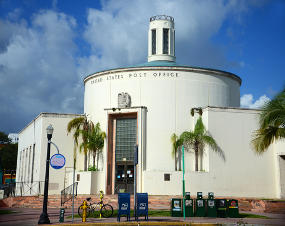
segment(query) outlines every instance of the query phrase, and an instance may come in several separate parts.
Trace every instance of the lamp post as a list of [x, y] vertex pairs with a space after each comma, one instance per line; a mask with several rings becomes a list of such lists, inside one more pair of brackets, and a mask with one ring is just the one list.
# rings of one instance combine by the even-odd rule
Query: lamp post
[[46, 167], [45, 179], [44, 192], [43, 209], [39, 219], [38, 224], [49, 224], [50, 222], [49, 218], [48, 217], [47, 211], [48, 193], [49, 176], [49, 172], [50, 154], [50, 147], [52, 135], [54, 130], [51, 124], [46, 128], [48, 143], [47, 150]]

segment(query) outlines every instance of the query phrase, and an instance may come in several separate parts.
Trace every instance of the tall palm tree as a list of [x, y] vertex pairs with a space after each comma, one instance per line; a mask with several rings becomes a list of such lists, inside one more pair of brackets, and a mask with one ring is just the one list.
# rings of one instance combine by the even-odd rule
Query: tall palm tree
[[256, 153], [260, 154], [264, 153], [273, 142], [278, 139], [285, 139], [285, 87], [280, 93], [276, 95], [273, 99], [265, 104], [262, 108], [259, 119], [259, 129], [254, 132], [253, 137], [252, 144]]
[[[69, 132], [74, 131], [73, 135], [75, 144], [75, 149], [79, 144], [79, 140], [80, 136], [82, 138], [82, 142], [80, 146], [81, 147], [82, 146], [83, 147], [84, 155], [84, 171], [87, 171], [87, 154], [88, 150], [87, 146], [88, 136], [88, 132], [92, 126], [93, 124], [92, 122], [87, 119], [86, 115], [84, 115], [84, 116], [72, 119], [68, 124], [67, 129], [68, 133], [71, 133]], [[83, 148], [80, 148], [80, 152], [81, 150]]]
[[[172, 156], [174, 157], [175, 161], [175, 171], [177, 171], [177, 153], [178, 149], [182, 146], [183, 142], [184, 141], [180, 138], [174, 133], [173, 133], [171, 137], [172, 147]], [[179, 170], [181, 170], [180, 168]]]
[[220, 150], [215, 140], [214, 139], [206, 130], [201, 118], [200, 116], [195, 125], [194, 131], [186, 131], [182, 133], [180, 137], [183, 141], [183, 144], [188, 148], [185, 150], [194, 149], [195, 157], [195, 171], [199, 171], [198, 164], [198, 156], [203, 153], [203, 150], [206, 144], [207, 145], [215, 152], [220, 152]]
[[[95, 124], [97, 125], [91, 127], [91, 129], [88, 134], [87, 148], [92, 152], [93, 156], [93, 168], [95, 168], [95, 164], [96, 156], [97, 155], [101, 152], [104, 146], [104, 140], [106, 137], [106, 136], [105, 132], [101, 131], [100, 127], [100, 123]], [[97, 160], [96, 168], [98, 169], [98, 162]]]

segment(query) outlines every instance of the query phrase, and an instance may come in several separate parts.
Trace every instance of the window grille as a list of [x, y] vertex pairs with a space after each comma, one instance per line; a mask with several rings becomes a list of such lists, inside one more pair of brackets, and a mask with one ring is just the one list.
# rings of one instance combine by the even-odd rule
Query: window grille
[[163, 54], [168, 54], [169, 52], [169, 29], [165, 29], [164, 27], [163, 32]]
[[124, 160], [129, 161], [133, 161], [134, 159], [134, 145], [136, 144], [136, 140], [137, 134], [136, 136], [137, 124], [137, 120], [135, 119], [117, 119], [116, 126], [116, 143], [115, 148], [116, 146], [116, 154], [115, 152], [116, 161], [122, 161]]
[[152, 54], [155, 55], [156, 53], [156, 31], [154, 28], [152, 31]]

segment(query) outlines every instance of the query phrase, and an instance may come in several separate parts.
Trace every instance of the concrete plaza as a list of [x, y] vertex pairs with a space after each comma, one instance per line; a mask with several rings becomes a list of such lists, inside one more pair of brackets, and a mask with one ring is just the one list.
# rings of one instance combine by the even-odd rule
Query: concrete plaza
[[[125, 225], [189, 225], [190, 222], [192, 226], [196, 224], [217, 225], [285, 225], [285, 214], [281, 214], [263, 213], [261, 215], [269, 217], [271, 219], [251, 218], [214, 218], [202, 217], [204, 218], [196, 217], [186, 218], [184, 222], [183, 217], [149, 217], [149, 221], [143, 221], [143, 216], [138, 222], [134, 220], [134, 217], [131, 217], [131, 221], [127, 222], [125, 217], [121, 217], [121, 222], [117, 222], [116, 218], [101, 219], [93, 218], [87, 218], [87, 223], [82, 223], [80, 218], [74, 218], [74, 222], [72, 222], [71, 213], [72, 209], [67, 209], [65, 215], [65, 223], [59, 223], [59, 209], [48, 209], [49, 218], [52, 225], [120, 225], [118, 224]], [[0, 210], [8, 210], [13, 211], [13, 213], [0, 215], [0, 225], [6, 226], [11, 225], [15, 226], [38, 225], [37, 223], [42, 210], [38, 208], [34, 209], [30, 208], [0, 208]], [[247, 213], [258, 214], [251, 212], [245, 212]], [[75, 214], [77, 211], [75, 209]]]

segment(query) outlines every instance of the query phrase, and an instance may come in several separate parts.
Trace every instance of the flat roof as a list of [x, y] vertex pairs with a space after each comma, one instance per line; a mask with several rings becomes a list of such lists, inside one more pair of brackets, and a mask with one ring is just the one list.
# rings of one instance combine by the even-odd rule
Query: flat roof
[[42, 117], [53, 116], [51, 117], [60, 116], [82, 116], [85, 114], [81, 114], [67, 113], [53, 113], [43, 112], [38, 115], [29, 123], [21, 130], [20, 130], [18, 134], [19, 134], [24, 130], [35, 121], [39, 118]]

